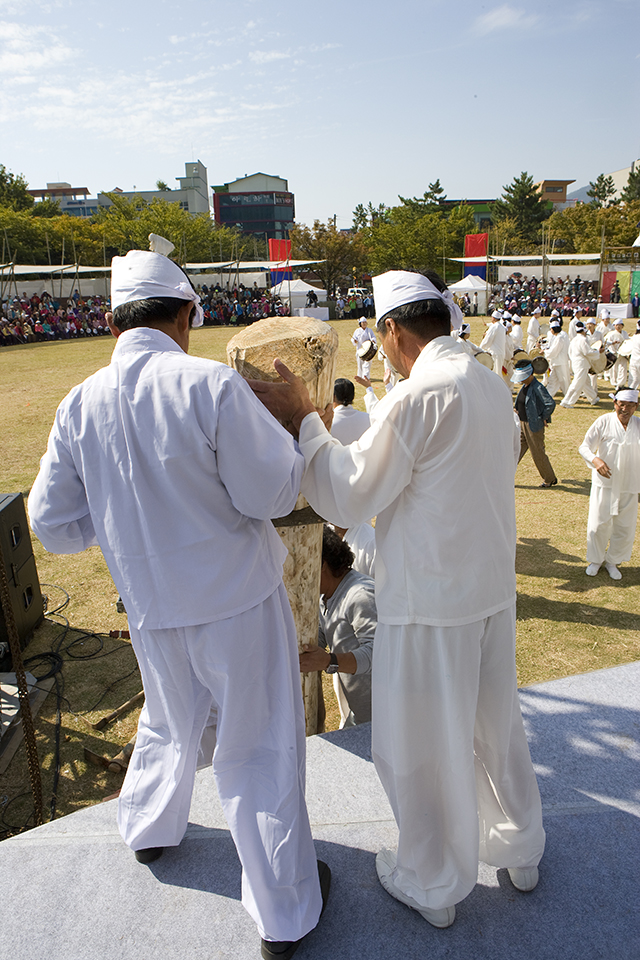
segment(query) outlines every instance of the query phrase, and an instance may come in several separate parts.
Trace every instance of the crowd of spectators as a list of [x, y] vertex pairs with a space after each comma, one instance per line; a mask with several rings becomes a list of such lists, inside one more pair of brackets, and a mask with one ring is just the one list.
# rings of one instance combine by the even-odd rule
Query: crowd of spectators
[[30, 297], [25, 293], [8, 298], [2, 302], [0, 317], [0, 347], [33, 342], [41, 342], [107, 335], [109, 331], [105, 318], [108, 302], [99, 296], [84, 298], [76, 291], [72, 297], [58, 298], [45, 292], [40, 295], [34, 294]]
[[572, 280], [568, 275], [565, 279], [550, 277], [545, 284], [536, 278], [513, 274], [507, 281], [495, 283], [492, 288], [492, 295], [486, 312], [490, 315], [496, 309], [508, 308], [511, 312], [515, 311], [520, 315], [531, 315], [536, 308], [540, 309], [542, 316], [550, 316], [555, 309], [562, 316], [573, 317], [574, 309], [581, 308], [585, 316], [596, 316], [598, 304], [602, 299], [597, 294], [597, 283], [583, 280], [578, 276]]
[[[110, 334], [105, 317], [110, 307], [109, 299], [98, 296], [83, 297], [77, 289], [70, 297], [57, 297], [46, 292], [29, 296], [26, 292], [3, 299], [0, 311], [0, 346], [100, 336]], [[290, 316], [289, 304], [276, 297], [270, 297], [267, 290], [258, 287], [248, 288], [241, 284], [226, 292], [219, 286], [197, 288], [202, 300], [205, 325], [245, 326], [266, 317]]]
[[251, 287], [246, 287], [241, 283], [229, 290], [225, 290], [218, 284], [212, 287], [196, 285], [196, 290], [200, 294], [203, 308], [205, 325], [217, 325], [232, 326], [247, 325], [264, 318], [290, 315], [290, 307], [287, 301], [283, 301], [278, 297], [271, 297], [266, 289], [258, 287], [257, 282]]

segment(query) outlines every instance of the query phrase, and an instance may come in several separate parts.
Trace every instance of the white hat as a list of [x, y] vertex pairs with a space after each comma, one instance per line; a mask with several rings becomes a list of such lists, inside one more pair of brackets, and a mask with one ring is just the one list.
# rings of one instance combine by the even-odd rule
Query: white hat
[[541, 314], [541, 309], [538, 307], [537, 307], [533, 310], [532, 315], [537, 315]]
[[493, 319], [502, 319], [503, 313], [502, 315], [502, 311], [498, 310], [495, 310], [491, 315]]
[[373, 278], [373, 291], [376, 308], [376, 316], [378, 320], [382, 319], [390, 312], [398, 307], [411, 303], [431, 299], [440, 299], [448, 306], [452, 320], [460, 324], [463, 320], [462, 312], [455, 302], [449, 290], [439, 291], [430, 280], [421, 274], [407, 271], [389, 271], [383, 274]]
[[203, 324], [203, 314], [199, 296], [192, 287], [188, 278], [178, 265], [163, 255], [152, 251], [131, 250], [123, 257], [112, 258], [111, 301], [113, 309], [123, 304], [134, 301], [165, 297], [170, 297], [194, 302], [197, 308], [196, 315], [192, 325], [196, 327]]

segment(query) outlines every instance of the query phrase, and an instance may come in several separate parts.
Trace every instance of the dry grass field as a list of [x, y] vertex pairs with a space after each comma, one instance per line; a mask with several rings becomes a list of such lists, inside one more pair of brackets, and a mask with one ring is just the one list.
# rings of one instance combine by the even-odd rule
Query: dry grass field
[[[519, 682], [524, 685], [640, 659], [640, 554], [637, 547], [620, 583], [611, 581], [604, 570], [595, 579], [585, 577], [585, 536], [589, 489], [589, 472], [576, 450], [594, 417], [613, 408], [604, 381], [600, 381], [601, 405], [595, 409], [581, 401], [574, 410], [557, 409], [547, 436], [547, 450], [561, 483], [545, 491], [528, 455], [516, 474], [518, 607], [517, 661]], [[122, 777], [86, 764], [82, 748], [113, 757], [134, 732], [138, 711], [133, 711], [98, 734], [87, 725], [133, 696], [141, 688], [130, 643], [108, 638], [108, 631], [126, 629], [126, 617], [115, 610], [116, 592], [99, 550], [93, 549], [76, 556], [52, 556], [34, 540], [34, 551], [41, 582], [51, 610], [70, 594], [67, 609], [45, 621], [24, 653], [25, 659], [53, 650], [64, 659], [56, 690], [50, 694], [36, 720], [45, 800], [45, 818], [48, 818], [54, 771], [57, 703], [61, 707], [60, 778], [56, 801], [57, 816], [106, 798], [119, 789]], [[107, 337], [94, 340], [20, 346], [0, 349], [0, 395], [2, 406], [0, 490], [3, 494], [30, 490], [58, 403], [71, 387], [108, 362], [115, 342]], [[0, 780], [0, 835], [27, 822], [31, 805], [24, 748], [20, 749]], [[225, 362], [225, 346], [234, 331], [229, 328], [203, 328], [192, 333], [191, 353]], [[338, 376], [354, 377], [355, 365], [350, 336], [355, 325], [350, 320], [333, 323], [340, 336]], [[335, 729], [339, 719], [331, 685], [327, 681], [328, 728]], [[371, 368], [375, 390], [382, 397], [382, 363], [375, 359]], [[479, 342], [485, 329], [482, 319], [472, 321], [472, 341]], [[26, 665], [40, 678], [50, 668], [47, 662]], [[357, 387], [356, 406], [363, 408], [362, 389]]]

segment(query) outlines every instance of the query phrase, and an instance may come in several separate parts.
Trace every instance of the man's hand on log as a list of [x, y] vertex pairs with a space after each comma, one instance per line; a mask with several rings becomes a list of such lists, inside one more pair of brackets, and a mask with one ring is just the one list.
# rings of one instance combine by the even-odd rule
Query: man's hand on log
[[300, 667], [300, 671], [304, 673], [321, 671], [326, 669], [331, 661], [329, 653], [324, 649], [318, 646], [305, 646], [303, 648], [303, 652], [299, 654]]
[[318, 412], [325, 423], [326, 410], [318, 410], [312, 403], [306, 386], [303, 380], [291, 372], [287, 366], [280, 360], [276, 358], [274, 362], [274, 367], [285, 383], [252, 380], [248, 380], [249, 385], [255, 394], [273, 415], [277, 419], [284, 423], [290, 423], [293, 428], [292, 433], [297, 437], [303, 419], [310, 413]]

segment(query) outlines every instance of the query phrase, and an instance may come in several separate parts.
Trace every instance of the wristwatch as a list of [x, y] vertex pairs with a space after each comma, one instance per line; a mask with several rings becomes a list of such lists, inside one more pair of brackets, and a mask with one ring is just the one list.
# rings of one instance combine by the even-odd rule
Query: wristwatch
[[336, 654], [330, 651], [330, 662], [325, 671], [328, 674], [333, 674], [339, 672], [338, 659]]

